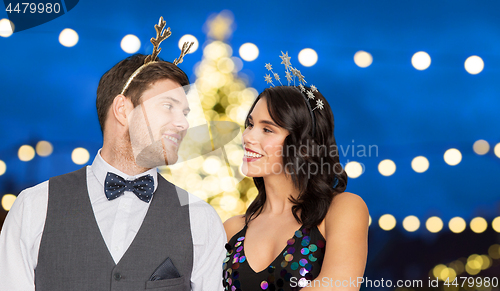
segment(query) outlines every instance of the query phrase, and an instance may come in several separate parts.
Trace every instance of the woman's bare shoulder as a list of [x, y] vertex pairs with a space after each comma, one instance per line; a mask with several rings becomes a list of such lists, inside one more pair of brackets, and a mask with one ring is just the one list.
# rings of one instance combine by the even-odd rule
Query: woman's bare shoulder
[[336, 195], [335, 196], [332, 201], [325, 217], [318, 227], [321, 233], [326, 237], [327, 230], [326, 229], [328, 225], [330, 228], [334, 225], [338, 225], [346, 223], [352, 223], [354, 219], [359, 222], [363, 225], [366, 219], [366, 224], [368, 224], [369, 216], [368, 209], [363, 199], [358, 195], [348, 192], [343, 192]]
[[[343, 192], [334, 197], [324, 221], [326, 248], [323, 263], [319, 277], [335, 278], [341, 281], [359, 277], [363, 275], [366, 263], [368, 248], [368, 228], [369, 216], [366, 204], [361, 197], [355, 194], [347, 192]], [[360, 288], [349, 288], [348, 289], [357, 290]]]
[[244, 215], [238, 215], [233, 217], [232, 217], [227, 220], [224, 222], [224, 226], [228, 241], [245, 226], [245, 219]]
[[344, 192], [336, 195], [333, 199], [327, 214], [325, 218], [326, 225], [331, 224], [344, 223], [348, 221], [350, 225], [351, 224], [358, 220], [361, 225], [368, 224], [369, 215], [368, 208], [366, 204], [362, 198], [358, 195], [348, 192]]
[[368, 211], [368, 209], [365, 202], [364, 201], [360, 196], [353, 193], [347, 192], [343, 192], [338, 194], [337, 194], [332, 201], [331, 205], [330, 206], [329, 212], [332, 210], [337, 210], [346, 207], [351, 208], [348, 210], [353, 211], [358, 211], [363, 212]]

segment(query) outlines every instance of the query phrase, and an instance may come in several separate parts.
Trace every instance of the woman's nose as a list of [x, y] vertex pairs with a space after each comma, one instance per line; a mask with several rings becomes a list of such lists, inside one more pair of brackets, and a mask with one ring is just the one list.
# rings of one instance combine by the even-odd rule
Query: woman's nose
[[242, 135], [243, 143], [244, 144], [253, 144], [256, 142], [255, 139], [254, 132], [256, 132], [251, 129], [253, 128], [247, 127], [244, 131]]

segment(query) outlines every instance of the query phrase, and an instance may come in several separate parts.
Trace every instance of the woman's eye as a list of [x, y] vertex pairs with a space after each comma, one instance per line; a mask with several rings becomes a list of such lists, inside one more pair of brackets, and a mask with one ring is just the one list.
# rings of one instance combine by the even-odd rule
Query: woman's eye
[[167, 108], [167, 109], [171, 109], [172, 107], [172, 105], [170, 104], [164, 104], [163, 106]]
[[264, 131], [267, 132], [272, 133], [272, 131], [266, 128], [264, 128]]
[[247, 126], [248, 127], [253, 127], [253, 124], [252, 123], [248, 123]]

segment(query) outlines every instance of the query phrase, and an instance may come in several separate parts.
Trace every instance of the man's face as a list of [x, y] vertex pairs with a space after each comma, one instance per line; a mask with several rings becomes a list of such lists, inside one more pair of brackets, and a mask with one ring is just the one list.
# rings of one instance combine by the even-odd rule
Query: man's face
[[154, 83], [151, 87], [142, 94], [139, 105], [135, 107], [129, 116], [129, 129], [130, 139], [134, 155], [137, 165], [146, 168], [152, 168], [163, 165], [173, 164], [177, 161], [179, 145], [184, 137], [189, 126], [186, 116], [190, 110], [184, 89], [176, 82], [169, 79], [162, 79]]

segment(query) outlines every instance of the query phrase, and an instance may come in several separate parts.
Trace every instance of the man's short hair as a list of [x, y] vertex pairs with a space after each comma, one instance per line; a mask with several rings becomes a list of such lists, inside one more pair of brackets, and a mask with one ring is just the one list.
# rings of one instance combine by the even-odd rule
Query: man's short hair
[[[144, 59], [148, 56], [140, 54], [135, 54], [121, 61], [114, 66], [101, 77], [97, 90], [96, 104], [98, 117], [102, 133], [104, 134], [105, 123], [109, 109], [115, 97], [120, 94], [129, 77], [144, 63]], [[158, 62], [146, 66], [133, 80], [124, 94], [126, 97], [130, 98], [135, 108], [139, 104], [140, 98], [147, 89], [158, 80], [167, 79], [173, 80], [182, 86], [189, 85], [189, 80], [187, 76], [182, 70], [172, 63], [162, 60], [158, 58]]]

